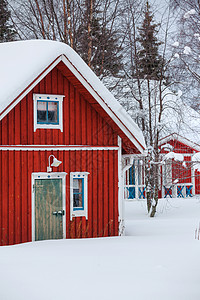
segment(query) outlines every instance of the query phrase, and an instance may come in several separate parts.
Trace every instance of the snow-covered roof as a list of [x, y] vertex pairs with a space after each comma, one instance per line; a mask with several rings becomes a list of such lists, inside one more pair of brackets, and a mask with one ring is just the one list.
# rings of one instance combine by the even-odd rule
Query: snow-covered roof
[[[200, 151], [200, 144], [198, 144], [189, 139], [182, 136], [176, 133], [172, 133], [174, 134], [171, 134], [161, 139], [160, 138], [159, 145], [163, 145], [168, 142], [172, 140], [176, 140], [189, 147], [198, 151]], [[162, 146], [161, 148], [163, 148]], [[169, 146], [170, 148], [170, 145]]]
[[21, 41], [4, 43], [0, 43], [0, 120], [29, 92], [32, 87], [33, 82], [37, 83], [37, 79], [41, 74], [45, 75], [48, 68], [54, 66], [62, 60], [88, 90], [92, 88], [94, 97], [112, 118], [119, 127], [133, 143], [141, 153], [146, 146], [142, 132], [136, 124], [114, 97], [75, 51], [66, 44], [54, 41], [40, 40], [31, 40], [29, 41]]

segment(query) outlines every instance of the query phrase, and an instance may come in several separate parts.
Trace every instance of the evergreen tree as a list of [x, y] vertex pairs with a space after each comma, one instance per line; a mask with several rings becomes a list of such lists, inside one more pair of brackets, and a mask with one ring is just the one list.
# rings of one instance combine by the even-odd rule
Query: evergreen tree
[[158, 80], [161, 79], [162, 73], [163, 63], [164, 63], [162, 58], [159, 54], [159, 47], [162, 43], [158, 41], [157, 36], [158, 32], [157, 27], [160, 25], [153, 22], [153, 15], [150, 10], [150, 7], [148, 1], [146, 3], [146, 8], [144, 14], [144, 18], [143, 22], [142, 27], [138, 28], [139, 30], [139, 35], [138, 39], [137, 39], [139, 43], [141, 48], [138, 52], [137, 60], [138, 66], [138, 71], [140, 78], [146, 78], [154, 80]]
[[116, 76], [122, 68], [122, 55], [120, 54], [121, 50], [118, 44], [118, 38], [117, 34], [114, 30], [108, 29], [108, 25], [102, 17], [101, 8], [98, 2], [97, 6], [95, 0], [86, 0], [84, 7], [84, 17], [83, 22], [80, 26], [77, 33], [77, 39], [75, 47], [74, 45], [75, 50], [79, 53], [86, 63], [90, 66], [97, 76], [102, 77], [110, 75]]
[[15, 34], [14, 31], [9, 23], [10, 15], [10, 11], [8, 10], [7, 3], [5, 0], [0, 0], [0, 42], [5, 42], [13, 40]]

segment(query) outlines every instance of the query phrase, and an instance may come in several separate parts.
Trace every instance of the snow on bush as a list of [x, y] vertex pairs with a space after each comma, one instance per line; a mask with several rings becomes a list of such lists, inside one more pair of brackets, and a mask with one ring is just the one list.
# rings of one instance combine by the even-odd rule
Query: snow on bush
[[180, 57], [178, 53], [175, 53], [174, 56], [174, 58], [179, 58]]
[[190, 9], [192, 10], [188, 11], [184, 14], [184, 18], [186, 19], [190, 17], [192, 15], [196, 14], [196, 13], [195, 9]]
[[177, 184], [179, 181], [179, 179], [175, 179], [173, 182], [173, 184]]
[[199, 33], [195, 33], [194, 36], [195, 37], [200, 41], [200, 37]]
[[170, 159], [174, 159], [176, 161], [183, 161], [184, 160], [184, 156], [183, 155], [179, 153], [170, 152], [166, 154], [163, 159], [164, 161]]
[[174, 47], [178, 47], [179, 46], [179, 42], [175, 41], [177, 42], [175, 42], [171, 45]]
[[183, 53], [187, 55], [191, 54], [191, 48], [189, 46], [185, 46], [184, 49]]
[[161, 149], [165, 149], [163, 150], [168, 151], [173, 150], [173, 146], [171, 144], [167, 143], [163, 145], [162, 144]]

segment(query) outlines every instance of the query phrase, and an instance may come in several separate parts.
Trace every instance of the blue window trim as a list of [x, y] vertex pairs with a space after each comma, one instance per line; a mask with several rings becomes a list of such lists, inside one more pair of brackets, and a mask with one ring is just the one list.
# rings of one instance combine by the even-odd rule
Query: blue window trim
[[74, 193], [74, 192], [73, 190], [73, 195], [82, 194], [82, 207], [73, 207], [73, 211], [75, 211], [80, 210], [78, 211], [83, 210], [84, 210], [84, 178], [73, 178], [73, 181], [75, 179], [82, 180], [82, 192], [80, 193]]
[[[47, 122], [38, 122], [37, 120], [37, 124], [48, 124], [55, 125], [59, 125], [59, 101], [49, 100], [48, 101], [44, 100], [40, 99], [42, 100], [37, 100], [37, 104], [39, 102], [43, 102], [47, 103]], [[48, 103], [51, 102], [57, 103], [57, 122], [48, 122]]]

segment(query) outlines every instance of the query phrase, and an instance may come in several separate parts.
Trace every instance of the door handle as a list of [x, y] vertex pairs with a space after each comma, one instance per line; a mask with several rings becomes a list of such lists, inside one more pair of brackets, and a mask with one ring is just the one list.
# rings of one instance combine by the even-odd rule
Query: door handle
[[64, 216], [65, 212], [64, 210], [61, 210], [57, 211], [58, 215]]
[[65, 212], [64, 210], [60, 210], [58, 211], [54, 211], [52, 214], [56, 216], [61, 215], [59, 216], [64, 216]]

